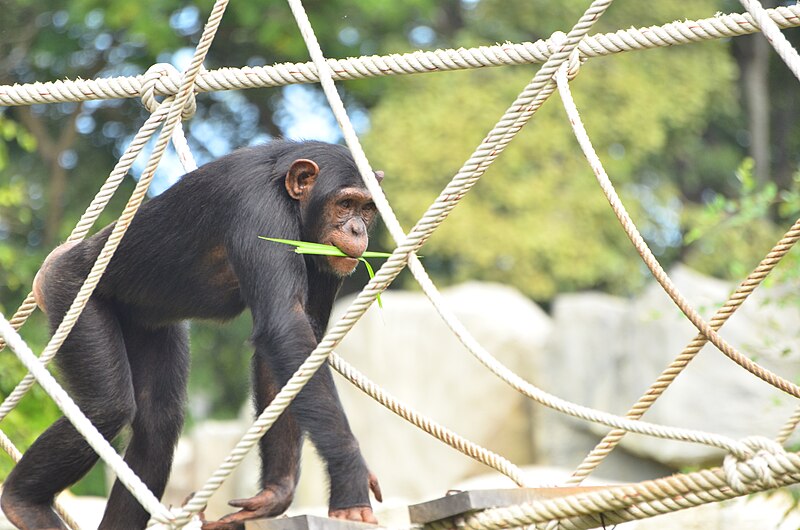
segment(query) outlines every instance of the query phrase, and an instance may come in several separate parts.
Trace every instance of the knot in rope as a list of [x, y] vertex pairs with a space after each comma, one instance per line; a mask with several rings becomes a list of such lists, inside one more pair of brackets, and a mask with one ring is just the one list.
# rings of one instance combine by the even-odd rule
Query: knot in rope
[[180, 505], [168, 509], [168, 520], [166, 516], [153, 516], [147, 527], [148, 530], [201, 530], [203, 523], [201, 517], [197, 514], [187, 514]]
[[[570, 81], [576, 77], [582, 62], [577, 45], [562, 66], [567, 68], [567, 77]], [[567, 41], [567, 35], [563, 32], [555, 31], [547, 41], [548, 48], [551, 56], [552, 55], [558, 52], [563, 48]]]
[[[141, 99], [144, 106], [150, 113], [154, 113], [158, 107], [159, 103], [156, 97], [156, 86], [160, 81], [163, 85], [178, 87], [180, 83], [181, 74], [174, 66], [168, 63], [159, 63], [150, 67], [144, 75], [144, 80], [142, 84]], [[191, 93], [185, 104], [181, 114], [182, 120], [188, 120], [196, 113], [196, 105], [195, 94]]]
[[741, 494], [747, 493], [754, 487], [761, 489], [771, 489], [780, 485], [776, 477], [795, 470], [795, 466], [781, 445], [774, 441], [760, 436], [746, 438], [741, 441], [749, 452], [745, 454], [729, 454], [724, 458], [723, 468], [727, 481], [734, 490]]

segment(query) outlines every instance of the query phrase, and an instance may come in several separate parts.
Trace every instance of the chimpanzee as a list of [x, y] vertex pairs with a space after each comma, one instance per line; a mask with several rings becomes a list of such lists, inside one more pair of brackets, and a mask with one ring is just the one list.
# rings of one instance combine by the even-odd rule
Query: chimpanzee
[[[55, 359], [70, 394], [103, 435], [111, 440], [129, 423], [133, 431], [124, 459], [159, 498], [164, 492], [175, 445], [183, 423], [189, 355], [186, 319], [227, 320], [249, 308], [252, 314], [254, 353], [252, 367], [255, 408], [260, 413], [323, 337], [334, 299], [345, 277], [353, 271], [368, 242], [368, 231], [376, 216], [376, 208], [346, 147], [318, 142], [280, 141], [240, 150], [189, 173], [168, 190], [141, 206], [88, 304]], [[346, 419], [328, 367], [324, 365], [260, 442], [262, 465], [261, 493], [229, 503], [242, 510], [204, 525], [204, 529], [237, 528], [247, 519], [278, 515], [289, 508], [298, 479], [301, 442], [306, 432], [325, 461], [330, 480], [329, 516], [376, 523], [369, 500], [369, 490], [381, 501], [377, 480], [369, 471]], [[99, 457], [63, 416], [40, 436], [9, 475], [3, 487], [2, 508], [12, 523], [23, 529], [66, 528], [52, 509], [53, 496], [82, 477]], [[62, 245], [51, 253], [34, 281], [34, 295], [54, 328], [59, 324], [111, 232], [112, 224], [86, 240]], [[150, 516], [118, 481], [113, 487], [100, 528], [113, 529], [144, 528]], [[284, 245], [260, 240], [258, 235], [336, 245], [349, 257], [300, 256]]]

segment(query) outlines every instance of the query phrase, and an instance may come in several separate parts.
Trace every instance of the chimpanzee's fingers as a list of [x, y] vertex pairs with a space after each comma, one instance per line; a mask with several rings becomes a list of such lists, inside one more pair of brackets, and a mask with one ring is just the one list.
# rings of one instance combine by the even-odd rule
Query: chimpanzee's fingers
[[254, 511], [262, 507], [263, 503], [262, 499], [256, 495], [255, 497], [239, 499], [234, 499], [229, 501], [228, 504], [233, 507], [237, 508], [241, 508], [245, 510]]
[[382, 494], [381, 489], [376, 476], [370, 472], [369, 477], [369, 485], [370, 489], [378, 502], [383, 502]]
[[231, 518], [241, 513], [248, 513], [246, 512], [237, 512], [239, 513], [227, 515], [218, 521], [203, 522], [202, 526], [202, 530], [244, 530], [244, 525], [243, 521], [248, 518], [235, 520]]

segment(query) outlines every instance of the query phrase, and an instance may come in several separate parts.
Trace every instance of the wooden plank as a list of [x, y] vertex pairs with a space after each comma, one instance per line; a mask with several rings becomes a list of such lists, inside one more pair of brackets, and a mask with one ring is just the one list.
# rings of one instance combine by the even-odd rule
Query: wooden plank
[[470, 512], [492, 508], [506, 507], [524, 503], [561, 497], [605, 489], [604, 485], [592, 487], [568, 487], [504, 489], [459, 491], [434, 500], [408, 507], [411, 524], [424, 524]]

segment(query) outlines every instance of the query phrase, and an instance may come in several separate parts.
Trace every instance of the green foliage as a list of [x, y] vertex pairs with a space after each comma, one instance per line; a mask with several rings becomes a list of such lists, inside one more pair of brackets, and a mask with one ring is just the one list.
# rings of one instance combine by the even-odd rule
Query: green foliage
[[[36, 148], [36, 141], [34, 137], [14, 121], [0, 114], [0, 171], [7, 166], [9, 153], [7, 143], [10, 142], [16, 142], [25, 152], [33, 152]], [[0, 195], [0, 207], [10, 205], [12, 198], [4, 198]]]
[[[800, 172], [796, 173], [792, 187], [780, 192], [774, 182], [759, 184], [753, 175], [754, 161], [746, 157], [735, 172], [739, 186], [734, 197], [727, 197], [719, 193], [712, 194], [705, 205], [699, 205], [687, 208], [684, 217], [686, 229], [685, 241], [687, 248], [684, 259], [687, 264], [702, 272], [727, 279], [740, 279], [749, 273], [782, 235], [783, 230], [773, 220], [773, 211], [779, 211], [782, 218], [792, 218], [800, 214]], [[781, 278], [797, 277], [797, 256], [794, 252], [784, 260], [793, 264], [779, 268]]]
[[745, 158], [735, 173], [739, 186], [735, 196], [730, 198], [718, 193], [713, 193], [706, 204], [686, 208], [683, 221], [687, 227], [685, 242], [687, 246], [684, 258], [686, 264], [704, 273], [727, 279], [741, 279], [752, 270], [781, 236], [783, 232], [772, 219], [772, 213], [776, 208], [788, 215], [796, 215], [800, 210], [800, 204], [797, 200], [800, 190], [800, 181], [791, 189], [779, 193], [775, 183], [759, 184], [753, 175], [753, 159]]
[[193, 368], [190, 375], [189, 388], [191, 396], [189, 411], [189, 422], [211, 416], [218, 418], [236, 418], [249, 394], [249, 369], [252, 350], [249, 340], [252, 324], [250, 315], [246, 314], [226, 323], [224, 329], [214, 323], [200, 322], [191, 323], [191, 336]]
[[[509, 282], [537, 300], [548, 300], [557, 292], [596, 287], [623, 294], [642, 282], [639, 261], [609, 208], [577, 146], [556, 95], [552, 97], [426, 244], [427, 265], [437, 280], [446, 283], [472, 279]], [[706, 109], [712, 100], [729, 100], [736, 68], [723, 44], [713, 43], [700, 47], [657, 50], [594, 60], [582, 66], [582, 71], [571, 86], [592, 140], [637, 221], [645, 222], [648, 218], [627, 190], [627, 184], [643, 184], [654, 188], [656, 196], [676, 190], [667, 182], [651, 182], [641, 176], [652, 158], [664, 150], [671, 135], [700, 136]], [[530, 68], [503, 68], [396, 79], [372, 113], [372, 128], [365, 142], [375, 166], [387, 172], [383, 185], [402, 222], [408, 226], [416, 221], [533, 74]], [[515, 2], [504, 2], [493, 18], [514, 24]], [[685, 2], [666, 2], [676, 14]], [[528, 20], [534, 29], [544, 25]], [[493, 2], [480, 2], [487, 10]]]

